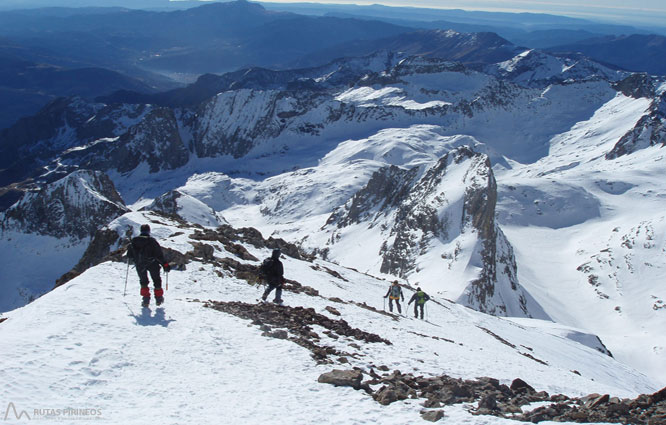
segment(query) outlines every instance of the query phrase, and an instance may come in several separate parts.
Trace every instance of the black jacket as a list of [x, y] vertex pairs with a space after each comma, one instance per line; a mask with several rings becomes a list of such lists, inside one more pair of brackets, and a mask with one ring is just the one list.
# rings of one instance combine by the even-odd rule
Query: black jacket
[[270, 257], [272, 258], [268, 258], [262, 263], [261, 270], [266, 279], [269, 284], [273, 286], [281, 286], [284, 282], [284, 270], [282, 262], [278, 259]]
[[153, 237], [143, 234], [132, 239], [127, 252], [128, 257], [133, 260], [137, 268], [146, 269], [154, 265], [164, 265], [166, 262], [161, 248], [158, 242]]

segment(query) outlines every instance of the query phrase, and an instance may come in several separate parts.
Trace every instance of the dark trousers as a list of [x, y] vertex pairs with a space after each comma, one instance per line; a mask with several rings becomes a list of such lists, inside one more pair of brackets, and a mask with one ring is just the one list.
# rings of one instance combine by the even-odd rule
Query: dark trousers
[[275, 294], [275, 298], [274, 301], [281, 301], [282, 287], [282, 285], [269, 284], [262, 296], [262, 300], [266, 300], [271, 291], [274, 289], [276, 290]]
[[415, 303], [414, 308], [414, 314], [417, 319], [418, 317], [418, 310], [420, 306], [420, 318], [423, 319], [424, 317], [424, 304], [419, 304]]
[[148, 290], [149, 282], [148, 276], [149, 272], [154, 285], [156, 296], [162, 293], [161, 286], [160, 265], [155, 262], [146, 268], [138, 267], [136, 269], [140, 280], [141, 290], [141, 295], [145, 297], [150, 295], [149, 288]]
[[401, 307], [400, 303], [398, 299], [393, 299], [389, 298], [389, 309], [392, 313], [393, 309], [393, 304], [392, 306], [393, 301], [395, 301], [397, 308], [398, 312], [401, 313]]

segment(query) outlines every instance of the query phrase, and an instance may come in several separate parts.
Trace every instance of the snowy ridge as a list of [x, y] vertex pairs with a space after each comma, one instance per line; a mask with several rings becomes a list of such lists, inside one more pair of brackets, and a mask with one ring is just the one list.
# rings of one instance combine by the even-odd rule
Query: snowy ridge
[[[67, 406], [75, 399], [78, 407], [100, 409], [102, 418], [123, 423], [143, 423], [147, 414], [166, 424], [187, 422], [214, 423], [222, 414], [229, 422], [284, 421], [347, 423], [351, 420], [399, 424], [418, 420], [419, 400], [408, 400], [383, 407], [363, 392], [316, 383], [318, 376], [337, 364], [357, 367], [366, 372], [378, 366], [426, 375], [448, 374], [464, 378], [492, 375], [505, 384], [519, 376], [539, 390], [578, 396], [594, 392], [630, 397], [657, 389], [648, 379], [595, 349], [561, 336], [569, 331], [535, 321], [517, 323], [475, 312], [439, 298], [428, 307], [429, 322], [382, 314], [381, 298], [389, 283], [322, 260], [308, 262], [287, 256], [283, 258], [288, 279], [316, 288], [317, 292], [289, 290], [283, 295], [288, 305], [309, 307], [332, 318], [331, 307], [353, 327], [378, 334], [392, 343], [355, 343], [313, 327], [318, 343], [349, 353], [345, 361], [331, 355], [332, 365], [317, 363], [306, 348], [288, 339], [262, 337], [262, 330], [243, 319], [203, 307], [199, 300], [254, 302], [261, 288], [240, 277], [239, 270], [258, 265], [271, 251], [258, 242], [239, 242], [255, 260], [243, 260], [239, 250], [228, 251], [224, 242], [205, 240], [215, 254], [206, 260], [193, 255], [185, 271], [171, 271], [165, 308], [140, 310], [136, 276], [131, 272], [128, 297], [121, 297], [126, 268], [124, 263], [104, 262], [29, 305], [5, 315], [0, 331], [3, 341], [0, 352], [5, 360], [0, 379], [11, 384], [2, 387], [2, 399], [10, 399], [21, 410], [37, 405]], [[150, 213], [129, 213], [110, 224], [121, 235], [147, 221], [165, 247], [181, 253], [194, 252], [200, 230]], [[475, 421], [464, 404], [445, 410], [451, 422]], [[505, 419], [482, 416], [484, 423], [507, 423]], [[266, 363], [266, 352], [281, 365], [278, 369]], [[160, 391], [145, 385], [159, 380]], [[286, 408], [293, 412], [288, 419], [282, 414]], [[164, 411], [166, 405], [184, 407]], [[363, 302], [379, 311], [360, 307]]]
[[526, 50], [509, 60], [488, 67], [488, 71], [501, 77], [524, 86], [539, 87], [548, 84], [599, 79], [615, 82], [627, 77], [630, 73], [623, 71], [616, 71], [583, 57], [569, 58], [556, 56], [536, 50]]
[[650, 146], [661, 144], [663, 147], [666, 139], [666, 93], [662, 92], [657, 98], [652, 101], [649, 110], [649, 114], [643, 115], [632, 130], [626, 133], [606, 156], [607, 159], [614, 159], [622, 155], [632, 153]]

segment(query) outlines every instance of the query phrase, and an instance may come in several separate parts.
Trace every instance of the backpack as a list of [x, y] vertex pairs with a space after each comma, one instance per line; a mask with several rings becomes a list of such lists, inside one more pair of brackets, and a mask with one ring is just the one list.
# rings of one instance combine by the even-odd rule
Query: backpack
[[391, 288], [390, 292], [391, 298], [395, 299], [399, 299], [400, 297], [401, 290], [400, 286], [396, 285], [392, 285]]
[[266, 258], [262, 263], [260, 267], [260, 271], [261, 275], [265, 277], [269, 277], [275, 275], [275, 264], [273, 258]]
[[144, 269], [150, 265], [154, 260], [153, 256], [151, 254], [151, 247], [150, 240], [139, 239], [138, 237], [132, 239], [128, 248], [128, 255], [130, 255], [135, 265], [140, 268]]

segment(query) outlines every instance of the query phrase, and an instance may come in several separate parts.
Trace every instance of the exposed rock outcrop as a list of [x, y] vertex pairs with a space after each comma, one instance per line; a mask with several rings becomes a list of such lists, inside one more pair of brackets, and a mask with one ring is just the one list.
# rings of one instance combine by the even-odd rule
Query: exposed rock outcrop
[[647, 113], [643, 115], [632, 129], [619, 139], [611, 151], [606, 154], [606, 159], [612, 160], [648, 147], [657, 145], [666, 146], [666, 91], [654, 99]]

